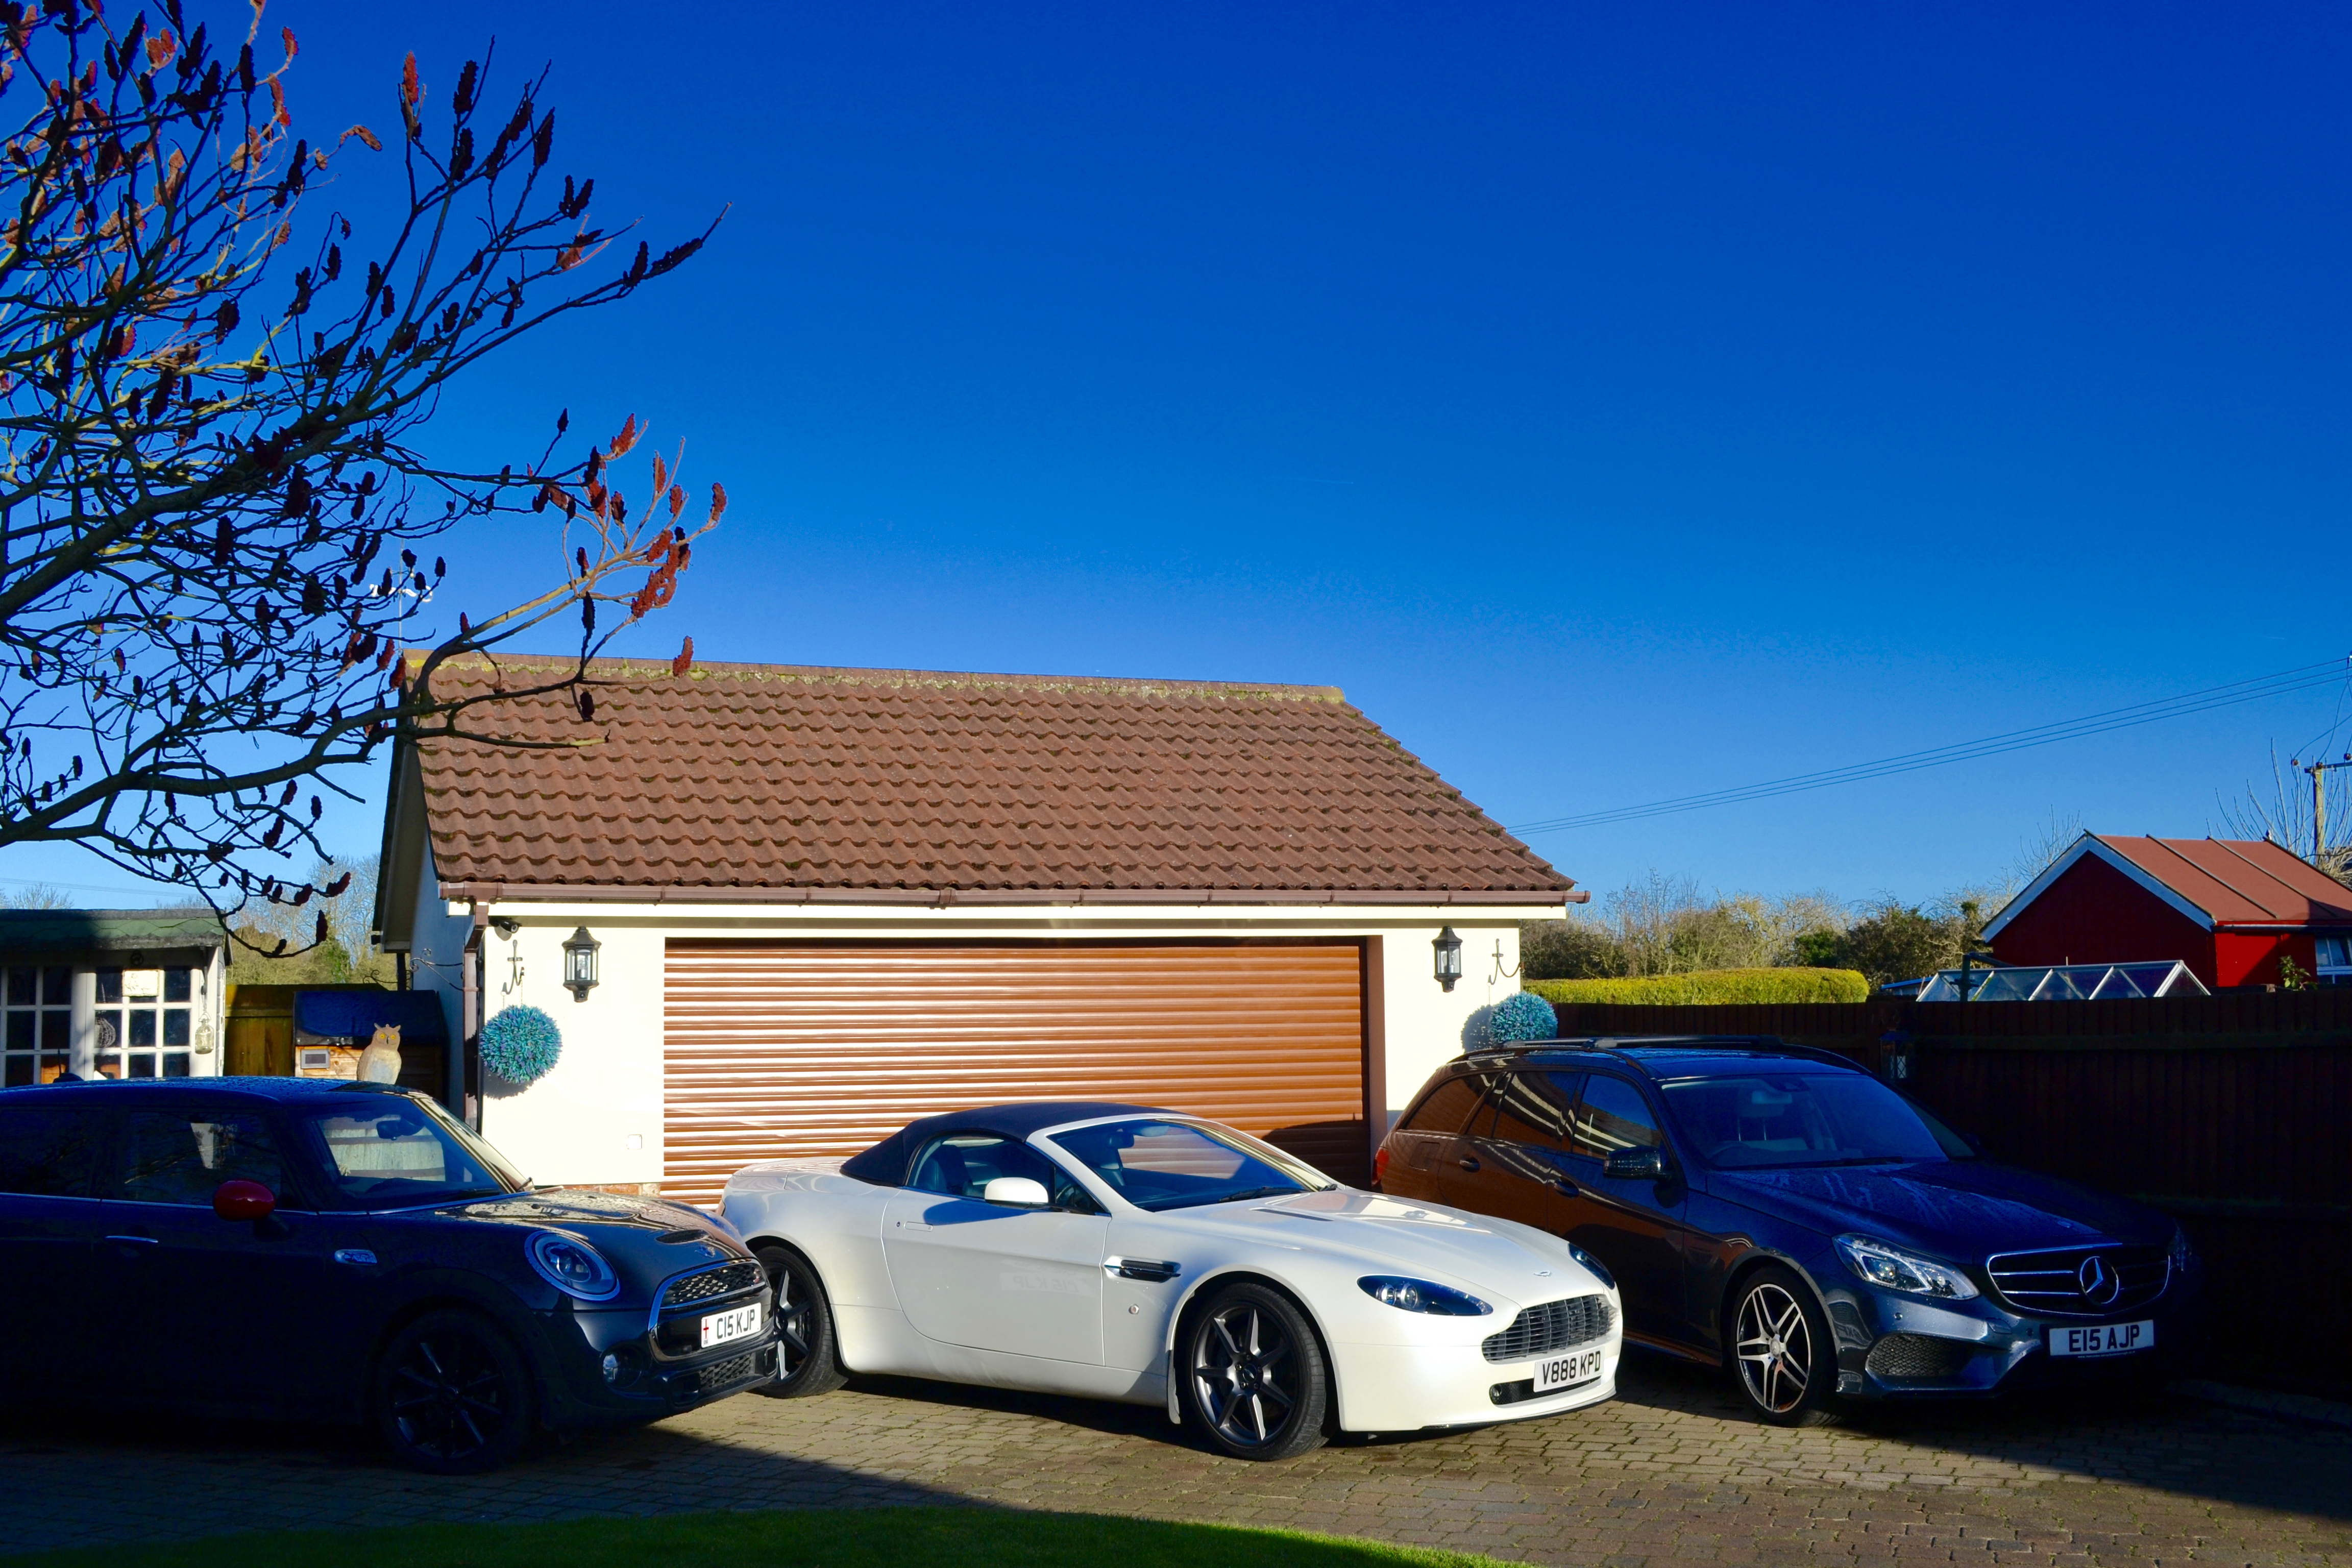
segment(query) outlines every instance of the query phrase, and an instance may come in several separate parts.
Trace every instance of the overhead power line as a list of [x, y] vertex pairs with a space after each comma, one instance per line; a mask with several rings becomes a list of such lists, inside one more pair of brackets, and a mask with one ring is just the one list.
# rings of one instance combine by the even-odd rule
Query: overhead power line
[[1832, 769], [1642, 804], [1512, 826], [1508, 830], [1519, 837], [1597, 826], [1811, 791], [2077, 739], [2336, 684], [2352, 675], [2352, 655], [2186, 694], [1971, 741]]

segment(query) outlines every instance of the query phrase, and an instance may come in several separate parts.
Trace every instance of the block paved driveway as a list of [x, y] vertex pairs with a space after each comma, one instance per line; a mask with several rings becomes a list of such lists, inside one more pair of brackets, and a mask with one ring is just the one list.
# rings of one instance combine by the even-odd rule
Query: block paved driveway
[[394, 1469], [362, 1442], [339, 1434], [259, 1427], [211, 1428], [165, 1417], [16, 1416], [0, 1427], [0, 1551], [282, 1528], [358, 1527], [436, 1520], [499, 1521], [813, 1506], [961, 1503], [1295, 1527], [1605, 1568], [1683, 1563], [2352, 1563], [2352, 1434], [2163, 1398], [2090, 1397], [1878, 1419], [1855, 1426], [1788, 1433], [1750, 1423], [1713, 1378], [1674, 1366], [1631, 1359], [1618, 1402], [1573, 1415], [1465, 1434], [1329, 1447], [1291, 1466], [1264, 1467], [1212, 1458], [1152, 1411], [880, 1379], [806, 1402], [741, 1396], [652, 1427], [575, 1439], [493, 1477], [446, 1481]]

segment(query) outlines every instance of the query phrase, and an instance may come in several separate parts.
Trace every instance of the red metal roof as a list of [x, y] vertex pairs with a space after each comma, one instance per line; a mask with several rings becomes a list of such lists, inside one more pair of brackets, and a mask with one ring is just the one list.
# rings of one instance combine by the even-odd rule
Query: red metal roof
[[2207, 914], [2217, 926], [2298, 926], [2352, 922], [2352, 891], [2282, 847], [2266, 840], [2183, 839], [2095, 835], [2099, 842]]

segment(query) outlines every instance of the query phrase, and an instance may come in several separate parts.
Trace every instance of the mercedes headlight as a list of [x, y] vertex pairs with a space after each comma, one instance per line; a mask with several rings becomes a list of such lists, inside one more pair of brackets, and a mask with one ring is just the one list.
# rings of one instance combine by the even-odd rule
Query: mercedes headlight
[[2182, 1273], [2198, 1266], [2199, 1258], [2183, 1227], [2177, 1226], [2168, 1248], [2168, 1263], [2173, 1273]]
[[1979, 1291], [1959, 1269], [1865, 1237], [1850, 1235], [1839, 1237], [1836, 1245], [1854, 1271], [1865, 1280], [1881, 1288], [1937, 1300], [1954, 1300], [1976, 1298]]
[[533, 1232], [527, 1247], [527, 1256], [533, 1269], [558, 1290], [583, 1301], [607, 1301], [619, 1293], [620, 1285], [614, 1271], [595, 1249], [583, 1241], [552, 1231]]
[[1465, 1292], [1433, 1282], [1401, 1277], [1372, 1276], [1360, 1279], [1359, 1287], [1376, 1300], [1402, 1310], [1433, 1315], [1465, 1317], [1490, 1315], [1495, 1309], [1488, 1303]]

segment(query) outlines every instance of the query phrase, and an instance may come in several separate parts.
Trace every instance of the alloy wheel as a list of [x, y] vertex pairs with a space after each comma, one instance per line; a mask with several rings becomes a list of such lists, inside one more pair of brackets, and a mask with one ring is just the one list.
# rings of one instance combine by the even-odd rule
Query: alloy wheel
[[1272, 1447], [1284, 1439], [1297, 1414], [1296, 1347], [1281, 1321], [1255, 1302], [1240, 1301], [1208, 1315], [1192, 1335], [1192, 1376], [1195, 1396], [1213, 1427], [1230, 1443], [1241, 1448]]
[[1737, 1322], [1737, 1353], [1740, 1374], [1749, 1395], [1761, 1409], [1777, 1415], [1794, 1411], [1806, 1399], [1815, 1357], [1811, 1331], [1801, 1302], [1782, 1286], [1768, 1281], [1758, 1283], [1742, 1300]]
[[773, 1310], [779, 1334], [777, 1376], [780, 1381], [793, 1378], [807, 1363], [811, 1354], [811, 1302], [809, 1291], [793, 1268], [784, 1268], [775, 1275]]
[[489, 1346], [460, 1330], [413, 1340], [394, 1369], [388, 1411], [405, 1443], [422, 1456], [443, 1464], [460, 1465], [488, 1450], [504, 1433], [512, 1418], [513, 1391], [509, 1388], [506, 1372]]

